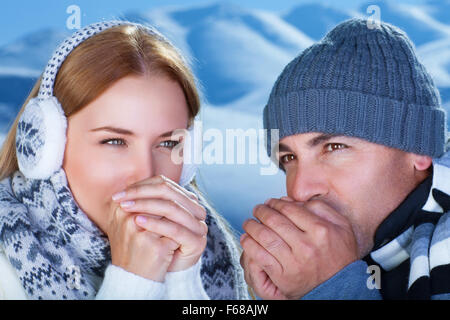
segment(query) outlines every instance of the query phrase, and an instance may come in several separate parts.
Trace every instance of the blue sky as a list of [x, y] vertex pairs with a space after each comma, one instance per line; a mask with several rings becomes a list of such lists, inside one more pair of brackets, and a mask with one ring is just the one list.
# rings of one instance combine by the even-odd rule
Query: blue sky
[[[120, 16], [124, 12], [135, 9], [139, 9], [144, 10], [162, 6], [203, 4], [222, 1], [223, 0], [41, 0], [37, 1], [23, 0], [8, 1], [2, 1], [0, 13], [0, 46], [13, 41], [23, 35], [27, 33], [47, 27], [65, 28], [67, 18], [71, 15], [65, 12], [70, 5], [77, 5], [81, 10], [81, 26], [103, 19], [109, 19]], [[282, 12], [301, 4], [313, 2], [312, 0], [236, 0], [228, 2], [238, 3], [242, 7], [263, 9], [278, 12]], [[337, 4], [339, 8], [351, 9], [356, 8], [362, 3], [366, 3], [370, 0], [339, 0], [338, 4], [332, 0], [321, 0], [320, 3], [326, 3], [332, 6]], [[417, 3], [423, 2], [423, 0], [408, 0], [408, 2]]]

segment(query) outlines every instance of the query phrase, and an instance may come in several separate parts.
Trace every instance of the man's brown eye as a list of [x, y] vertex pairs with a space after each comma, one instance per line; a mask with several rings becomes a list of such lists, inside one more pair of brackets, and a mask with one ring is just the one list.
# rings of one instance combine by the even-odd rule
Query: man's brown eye
[[325, 148], [326, 151], [330, 152], [346, 148], [347, 146], [343, 144], [337, 143], [330, 143], [326, 145]]
[[287, 155], [283, 155], [280, 159], [281, 163], [285, 163], [284, 164], [289, 162], [290, 161], [295, 159], [295, 156], [292, 154], [285, 154]]

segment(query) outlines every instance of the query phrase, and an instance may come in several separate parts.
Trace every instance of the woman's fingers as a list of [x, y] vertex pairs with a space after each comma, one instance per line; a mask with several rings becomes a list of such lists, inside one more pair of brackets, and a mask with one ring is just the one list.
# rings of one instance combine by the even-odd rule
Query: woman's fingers
[[178, 186], [172, 181], [166, 178], [162, 178], [161, 176], [156, 176], [139, 183], [130, 186], [125, 190], [114, 195], [113, 200], [121, 203], [125, 203], [125, 206], [130, 204], [134, 200], [138, 199], [153, 198], [168, 200], [177, 202], [181, 206], [185, 207], [188, 212], [198, 219], [204, 220], [206, 217], [206, 211], [204, 207], [200, 205], [195, 196], [191, 193]]
[[148, 231], [173, 240], [180, 245], [179, 249], [184, 256], [197, 255], [203, 251], [206, 244], [206, 234], [202, 235], [196, 234], [187, 228], [164, 218], [162, 219], [154, 219], [145, 215], [136, 215], [135, 220], [136, 224], [142, 228]]
[[136, 199], [136, 200], [121, 204], [124, 211], [136, 213], [145, 213], [154, 216], [163, 217], [187, 228], [198, 235], [206, 235], [207, 231], [207, 227], [205, 222], [196, 218], [184, 207], [174, 201], [155, 199]]
[[[206, 246], [208, 228], [205, 222], [206, 216], [206, 209], [199, 202], [197, 196], [181, 187], [169, 179], [160, 176], [156, 176], [134, 184], [123, 191], [113, 195], [112, 205], [118, 205], [120, 209], [127, 213], [134, 226], [139, 238], [145, 242], [153, 248], [150, 252], [161, 253], [161, 258], [154, 258], [165, 265], [170, 262], [167, 271], [178, 271], [187, 269], [196, 263], [204, 250]], [[165, 246], [157, 245], [162, 241], [170, 240], [179, 247], [171, 254], [164, 249]], [[146, 217], [145, 223], [136, 221], [137, 215]], [[119, 256], [125, 253], [119, 251]], [[151, 246], [152, 241], [157, 241]]]
[[167, 183], [169, 184], [183, 193], [190, 198], [194, 200], [198, 200], [198, 196], [194, 193], [187, 190], [169, 178], [164, 176], [165, 175], [159, 175], [152, 177], [135, 183], [129, 186], [135, 186], [149, 184]]

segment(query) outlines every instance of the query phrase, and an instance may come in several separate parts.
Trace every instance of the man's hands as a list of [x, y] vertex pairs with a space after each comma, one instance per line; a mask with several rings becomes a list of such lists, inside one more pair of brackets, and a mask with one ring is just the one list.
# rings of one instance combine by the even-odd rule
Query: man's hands
[[347, 265], [358, 259], [357, 245], [353, 231], [348, 220], [322, 201], [314, 200], [302, 204], [284, 196], [283, 200], [273, 199], [268, 200], [265, 204], [256, 206], [253, 215], [261, 222], [251, 219], [246, 221], [243, 226], [246, 233], [241, 237], [241, 244], [244, 250], [241, 260], [247, 282], [262, 299], [298, 299], [321, 283], [325, 281]]
[[205, 222], [206, 210], [199, 204], [197, 196], [181, 187], [174, 182], [162, 176], [156, 176], [130, 186], [122, 193], [115, 195], [110, 222], [106, 231], [111, 245], [112, 263], [138, 275], [157, 281], [163, 281], [167, 271], [179, 271], [189, 268], [197, 262], [206, 247], [206, 237], [208, 229]]

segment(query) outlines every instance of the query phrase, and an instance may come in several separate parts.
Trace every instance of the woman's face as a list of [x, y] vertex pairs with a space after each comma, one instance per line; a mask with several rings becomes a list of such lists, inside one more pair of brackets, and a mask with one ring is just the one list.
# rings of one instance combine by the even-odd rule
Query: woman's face
[[179, 181], [183, 164], [175, 164], [171, 159], [171, 152], [182, 138], [172, 139], [170, 134], [177, 129], [185, 129], [188, 124], [188, 108], [183, 91], [177, 82], [165, 77], [137, 76], [128, 76], [118, 81], [96, 99], [81, 110], [68, 118], [67, 141], [63, 165], [71, 191], [80, 208], [104, 231], [107, 224], [112, 204], [112, 195], [123, 190], [130, 184], [161, 174], [177, 182]]

